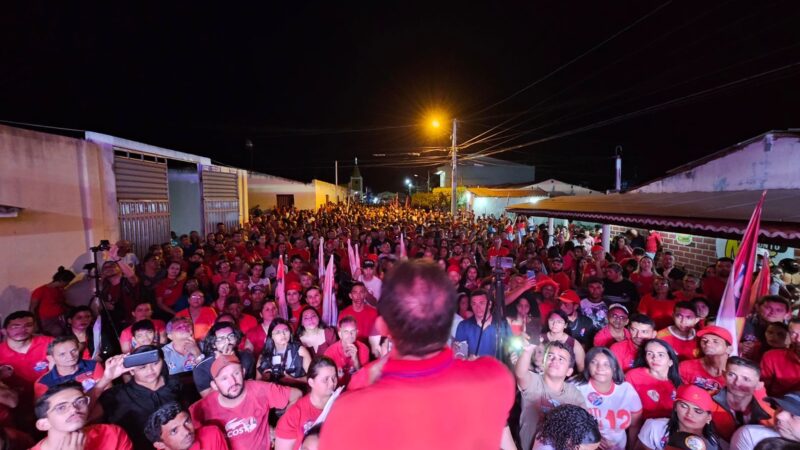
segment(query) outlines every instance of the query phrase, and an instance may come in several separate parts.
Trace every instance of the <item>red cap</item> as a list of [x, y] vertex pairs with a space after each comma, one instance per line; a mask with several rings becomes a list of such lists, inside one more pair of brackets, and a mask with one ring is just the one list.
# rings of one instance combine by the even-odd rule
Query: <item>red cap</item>
[[455, 265], [452, 265], [447, 268], [447, 272], [455, 272], [460, 274], [461, 272], [461, 270], [459, 266]]
[[594, 245], [591, 249], [591, 253], [604, 252], [604, 247], [600, 245]]
[[302, 286], [300, 283], [296, 282], [291, 282], [289, 283], [288, 283], [285, 290], [288, 292], [288, 291], [293, 290], [298, 292], [302, 292]]
[[214, 379], [216, 378], [221, 370], [229, 365], [236, 364], [241, 364], [238, 358], [234, 355], [220, 355], [215, 357], [210, 369], [210, 373]]
[[729, 345], [733, 345], [733, 339], [731, 333], [727, 330], [721, 327], [713, 325], [705, 327], [697, 333], [697, 337], [699, 338], [706, 335], [711, 334], [715, 335], [721, 338], [726, 341]]
[[714, 410], [714, 406], [715, 404], [710, 395], [707, 391], [693, 384], [684, 384], [677, 388], [677, 400], [681, 400], [696, 406], [706, 411], [710, 411]]
[[551, 278], [549, 277], [544, 277], [540, 280], [537, 280], [537, 282], [535, 290], [539, 293], [544, 287], [549, 285], [554, 287], [556, 290], [556, 296], [560, 285]]
[[565, 303], [569, 303], [576, 304], [580, 303], [580, 298], [577, 293], [573, 290], [564, 290], [559, 297], [559, 300]]

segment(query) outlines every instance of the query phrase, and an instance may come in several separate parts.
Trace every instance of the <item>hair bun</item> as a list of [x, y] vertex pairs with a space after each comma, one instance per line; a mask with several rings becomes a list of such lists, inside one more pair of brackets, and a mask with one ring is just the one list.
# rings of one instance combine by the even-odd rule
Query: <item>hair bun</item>
[[59, 266], [58, 269], [59, 274], [60, 272], [64, 272], [65, 270], [64, 266]]

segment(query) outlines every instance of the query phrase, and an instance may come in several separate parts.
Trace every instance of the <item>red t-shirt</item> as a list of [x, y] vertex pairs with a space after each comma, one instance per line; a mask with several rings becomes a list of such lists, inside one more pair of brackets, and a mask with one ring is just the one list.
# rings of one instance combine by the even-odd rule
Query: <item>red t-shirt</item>
[[[207, 307], [203, 306], [200, 310], [199, 316], [193, 322], [193, 329], [194, 339], [198, 341], [198, 342], [204, 339], [215, 322], [217, 317], [217, 312], [211, 307]], [[176, 317], [191, 317], [191, 312], [189, 308], [177, 312]]]
[[678, 301], [677, 299], [657, 300], [650, 293], [641, 298], [638, 308], [639, 312], [648, 316], [655, 322], [655, 328], [660, 330], [666, 328], [674, 323], [673, 314], [675, 305]]
[[206, 425], [213, 425], [223, 430], [230, 444], [232, 450], [270, 449], [271, 445], [268, 418], [270, 408], [284, 408], [289, 404], [290, 388], [276, 384], [251, 380], [245, 382], [245, 397], [239, 405], [233, 409], [222, 407], [219, 402], [219, 392], [215, 391], [192, 405], [188, 408], [196, 428]]
[[617, 359], [624, 372], [631, 370], [638, 354], [639, 350], [629, 338], [625, 340], [611, 345], [610, 349]]
[[676, 387], [668, 380], [658, 380], [651, 376], [647, 368], [641, 367], [630, 370], [626, 375], [626, 379], [634, 388], [642, 401], [643, 419], [658, 418], [666, 418], [670, 417], [676, 397]]
[[0, 365], [9, 365], [13, 367], [14, 371], [12, 376], [5, 381], [10, 387], [15, 388], [19, 391], [21, 396], [20, 403], [27, 402], [32, 402], [33, 390], [33, 386], [37, 379], [46, 373], [49, 369], [49, 365], [46, 352], [49, 344], [53, 339], [52, 337], [39, 335], [32, 337], [31, 345], [26, 353], [19, 353], [13, 350], [9, 347], [7, 342], [0, 343]]
[[224, 281], [227, 281], [231, 286], [231, 287], [235, 286], [236, 273], [229, 272], [227, 277], [223, 277], [220, 273], [214, 274], [212, 278], [212, 282], [215, 288]]
[[[594, 337], [593, 343], [595, 347], [609, 347], [617, 342], [613, 336], [612, 336], [608, 326], [604, 326]], [[623, 332], [626, 340], [630, 340], [631, 336], [629, 331], [627, 328], [623, 328]]]
[[680, 361], [683, 361], [697, 358], [700, 352], [697, 344], [696, 333], [692, 330], [692, 338], [688, 339], [684, 339], [676, 335], [671, 331], [671, 327], [667, 327], [657, 333], [657, 337], [663, 340], [669, 344], [677, 354]]
[[571, 281], [568, 275], [563, 271], [551, 274], [552, 279], [559, 284], [559, 291], [563, 291], [571, 289]]
[[250, 330], [259, 325], [257, 319], [253, 316], [245, 313], [240, 317], [239, 322], [239, 327], [242, 332], [246, 333]]
[[182, 294], [184, 281], [174, 280], [167, 278], [165, 278], [155, 286], [155, 294], [157, 298], [161, 298], [164, 304], [168, 307], [173, 307], [177, 302]]
[[[120, 344], [126, 343], [132, 347], [132, 349], [136, 347], [133, 345], [132, 326], [128, 326], [121, 332], [119, 338]], [[149, 319], [153, 322], [156, 333], [157, 336], [165, 332], [165, 324], [163, 321], [156, 319]]]
[[356, 312], [352, 305], [342, 310], [339, 315], [340, 318], [350, 315], [356, 319], [357, 323], [357, 339], [363, 342], [366, 342], [372, 331], [375, 321], [378, 316], [377, 310], [373, 307], [365, 304], [361, 312]]
[[253, 348], [253, 354], [257, 356], [260, 355], [265, 345], [267, 337], [266, 332], [264, 329], [263, 324], [258, 324], [258, 326], [251, 328], [249, 331], [245, 332], [245, 336], [248, 341], [252, 344]]
[[56, 318], [66, 313], [65, 298], [63, 289], [50, 287], [44, 285], [35, 289], [31, 295], [31, 299], [39, 299], [38, 313], [38, 317], [43, 320], [47, 320]]
[[301, 446], [304, 435], [313, 425], [317, 419], [322, 413], [322, 409], [318, 409], [310, 402], [310, 396], [306, 395], [301, 398], [294, 404], [286, 410], [285, 414], [281, 417], [277, 424], [275, 431], [276, 437], [288, 440], [295, 439], [293, 450], [298, 450]]
[[488, 257], [490, 258], [494, 256], [497, 256], [504, 257], [508, 256], [510, 252], [508, 248], [501, 246], [499, 250], [497, 248], [493, 246], [488, 251]]
[[[83, 430], [85, 438], [84, 450], [105, 450], [109, 449], [122, 450], [132, 450], [133, 446], [128, 436], [122, 428], [118, 426], [110, 424], [87, 425]], [[42, 440], [29, 450], [41, 450], [44, 440]]]
[[646, 238], [645, 242], [645, 246], [644, 250], [648, 253], [654, 253], [658, 251], [658, 246], [662, 244], [662, 239], [660, 234], [656, 232], [651, 232]]
[[636, 287], [640, 297], [651, 294], [655, 278], [655, 274], [651, 274], [650, 276], [645, 276], [637, 272], [635, 272], [630, 275], [629, 279]]
[[712, 313], [717, 311], [726, 285], [726, 280], [723, 280], [716, 276], [704, 278], [702, 281], [702, 291], [706, 296], [709, 301]]
[[[324, 355], [332, 359], [337, 365], [339, 381], [339, 386], [347, 385], [352, 374], [356, 372], [353, 360], [344, 353], [342, 341], [337, 341], [325, 350]], [[369, 361], [369, 350], [366, 345], [356, 340], [357, 354], [361, 368]]]
[[473, 361], [456, 360], [449, 348], [425, 360], [403, 360], [389, 359], [383, 369], [381, 378], [372, 385], [346, 394], [338, 399], [327, 418], [321, 434], [320, 450], [371, 450], [378, 448], [386, 450], [435, 449], [497, 449], [514, 399], [514, 380], [509, 370], [493, 358], [483, 357]]
[[764, 353], [760, 364], [761, 370], [761, 378], [764, 382], [766, 388], [769, 395], [773, 397], [779, 397], [791, 392], [800, 391], [800, 362], [791, 349], [773, 349]]
[[195, 442], [188, 450], [228, 450], [229, 448], [228, 444], [223, 434], [220, 429], [214, 426], [205, 426], [195, 430]]
[[693, 384], [708, 391], [710, 395], [714, 395], [724, 387], [726, 383], [725, 376], [722, 374], [716, 377], [711, 375], [704, 367], [702, 363], [702, 358], [697, 358], [684, 361], [680, 363], [679, 368], [680, 376], [684, 384]]

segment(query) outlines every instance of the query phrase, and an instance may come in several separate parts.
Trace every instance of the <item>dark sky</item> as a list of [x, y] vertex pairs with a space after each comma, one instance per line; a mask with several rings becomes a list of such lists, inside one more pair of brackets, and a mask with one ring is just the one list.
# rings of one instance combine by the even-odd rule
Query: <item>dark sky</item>
[[219, 162], [249, 168], [251, 159], [244, 140], [253, 140], [256, 170], [306, 181], [314, 177], [333, 182], [333, 161], [341, 160], [340, 180], [347, 179], [354, 156], [359, 158], [366, 185], [376, 190], [401, 190], [403, 179], [415, 172], [424, 177], [427, 165], [447, 156], [442, 152], [428, 152], [423, 158], [404, 154], [447, 144], [447, 131], [437, 138], [426, 136], [423, 124], [427, 111], [437, 109], [460, 120], [459, 143], [492, 130], [462, 153], [501, 150], [520, 143], [532, 143], [493, 156], [536, 165], [540, 179], [551, 176], [601, 189], [612, 187], [614, 148], [623, 145], [625, 179], [632, 185], [660, 175], [671, 168], [772, 129], [800, 128], [800, 1], [616, 2], [284, 2], [260, 8], [235, 6], [236, 1], [210, 9], [195, 3], [93, 6], [58, 3], [5, 7], [0, 19], [0, 120], [27, 122], [101, 132], [210, 157]]

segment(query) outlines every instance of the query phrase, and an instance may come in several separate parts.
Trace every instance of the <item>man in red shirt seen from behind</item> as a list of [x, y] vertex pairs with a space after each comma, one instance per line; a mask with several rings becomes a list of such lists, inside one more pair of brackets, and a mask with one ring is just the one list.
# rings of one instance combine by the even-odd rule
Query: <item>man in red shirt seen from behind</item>
[[3, 333], [6, 338], [5, 342], [0, 343], [0, 369], [11, 367], [12, 375], [4, 382], [10, 387], [18, 391], [19, 395], [19, 405], [16, 410], [18, 423], [22, 429], [27, 429], [33, 425], [32, 421], [34, 396], [33, 389], [35, 381], [49, 370], [49, 365], [47, 357], [47, 347], [54, 338], [47, 336], [33, 335], [35, 323], [33, 313], [26, 311], [17, 311], [8, 315], [3, 322]]
[[722, 257], [717, 260], [714, 276], [704, 278], [702, 282], [702, 291], [709, 301], [713, 313], [716, 314], [720, 305], [721, 299], [725, 289], [726, 284], [732, 268], [733, 260], [727, 257]]
[[205, 426], [196, 429], [188, 412], [182, 409], [178, 403], [172, 402], [164, 405], [151, 414], [143, 431], [155, 448], [161, 450], [228, 450], [229, 448], [225, 438], [220, 429], [214, 426]]
[[36, 428], [47, 433], [46, 437], [30, 449], [32, 450], [60, 449], [103, 450], [107, 449], [124, 450], [133, 450], [132, 442], [121, 427], [109, 424], [99, 424], [87, 426], [89, 411], [90, 397], [85, 395], [80, 384], [76, 382], [68, 382], [63, 384], [51, 387], [36, 403], [35, 407], [36, 421]]
[[356, 450], [367, 449], [398, 450], [444, 448], [499, 449], [509, 412], [514, 400], [514, 380], [509, 370], [493, 358], [479, 358], [473, 361], [458, 360], [446, 345], [456, 310], [456, 293], [443, 270], [430, 263], [415, 261], [399, 264], [386, 279], [383, 288], [376, 327], [384, 335], [388, 335], [394, 346], [377, 381], [368, 387], [348, 393], [336, 401], [322, 429], [320, 444], [322, 450]]

